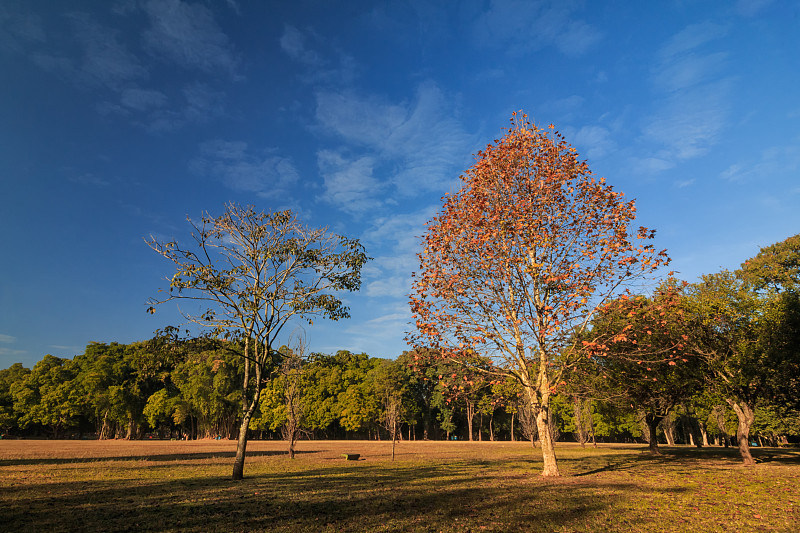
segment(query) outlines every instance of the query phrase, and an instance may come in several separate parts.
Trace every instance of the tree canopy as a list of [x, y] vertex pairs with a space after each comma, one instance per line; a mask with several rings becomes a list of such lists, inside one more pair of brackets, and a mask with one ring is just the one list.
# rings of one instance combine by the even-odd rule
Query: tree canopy
[[655, 232], [643, 227], [632, 229], [636, 207], [602, 179], [595, 178], [586, 163], [552, 126], [544, 130], [530, 123], [525, 115], [514, 113], [507, 135], [478, 154], [476, 163], [461, 176], [461, 190], [444, 197], [441, 212], [429, 222], [419, 257], [421, 265], [409, 300], [417, 329], [409, 337], [418, 347], [431, 346], [447, 358], [465, 358], [473, 351], [493, 357], [501, 369], [521, 382], [536, 414], [543, 451], [544, 475], [559, 475], [548, 430], [549, 399], [561, 376], [552, 364], [567, 351], [579, 356], [574, 335], [586, 328], [594, 312], [611, 298], [625, 292], [629, 285], [669, 261], [665, 251], [656, 251], [650, 242]]
[[154, 312], [154, 306], [175, 300], [188, 300], [205, 305], [198, 313], [183, 313], [189, 321], [211, 329], [213, 335], [242, 340], [245, 365], [242, 398], [243, 411], [233, 475], [234, 480], [242, 478], [249, 423], [258, 404], [261, 390], [270, 370], [279, 366], [279, 338], [287, 324], [297, 317], [310, 321], [319, 317], [335, 320], [349, 317], [348, 310], [339, 293], [359, 290], [361, 269], [368, 259], [360, 242], [332, 233], [326, 228], [310, 228], [302, 224], [291, 211], [259, 212], [252, 206], [243, 207], [229, 203], [218, 218], [205, 213], [198, 224], [189, 219], [192, 230], [190, 245], [185, 248], [176, 241], [162, 242], [152, 237], [147, 242], [151, 248], [174, 264], [175, 272], [170, 278], [165, 297], [151, 299], [150, 311]]

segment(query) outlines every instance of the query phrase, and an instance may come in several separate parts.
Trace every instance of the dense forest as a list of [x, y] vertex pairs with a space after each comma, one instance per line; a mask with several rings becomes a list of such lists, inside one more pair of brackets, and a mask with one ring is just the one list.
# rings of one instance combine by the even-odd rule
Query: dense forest
[[[174, 439], [235, 438], [241, 410], [242, 367], [239, 346], [210, 339], [167, 341], [161, 336], [147, 341], [127, 344], [91, 342], [83, 353], [70, 360], [47, 355], [30, 370], [18, 363], [0, 371], [0, 426], [5, 437], [91, 438], [108, 439], [170, 438]], [[517, 382], [493, 379], [488, 360], [485, 373], [460, 364], [439, 360], [432, 354], [407, 352], [392, 360], [340, 351], [333, 355], [313, 354], [301, 359], [283, 346], [264, 389], [257, 414], [250, 423], [251, 438], [283, 439], [293, 400], [297, 406], [297, 427], [302, 439], [387, 439], [392, 433], [392, 398], [398, 398], [397, 438], [407, 439], [537, 440], [536, 426]], [[557, 440], [585, 442], [645, 442], [648, 438], [644, 407], [623, 396], [596, 400], [576, 388], [556, 395], [551, 430]], [[663, 443], [731, 445], [736, 435], [737, 418], [721, 397], [684, 386], [685, 395], [676, 399], [659, 425], [658, 439]], [[773, 445], [797, 442], [800, 435], [800, 414], [763, 399], [758, 402], [751, 431], [753, 442]], [[301, 361], [296, 373], [291, 371], [290, 361]]]

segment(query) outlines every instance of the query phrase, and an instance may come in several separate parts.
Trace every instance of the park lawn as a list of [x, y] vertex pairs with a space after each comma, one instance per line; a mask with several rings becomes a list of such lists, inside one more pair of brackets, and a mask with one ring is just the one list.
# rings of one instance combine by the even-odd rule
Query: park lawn
[[[797, 531], [800, 523], [800, 449], [755, 449], [756, 467], [741, 467], [735, 449], [678, 447], [664, 448], [662, 456], [652, 457], [639, 445], [600, 445], [596, 448], [561, 443], [557, 448], [563, 478], [541, 478], [539, 452], [526, 443], [496, 442], [400, 442], [396, 461], [390, 461], [390, 443], [370, 441], [300, 441], [296, 460], [287, 459], [283, 442], [250, 441], [244, 481], [230, 481], [235, 445], [234, 441], [0, 441], [0, 527], [4, 531], [560, 531]], [[344, 461], [341, 453], [360, 453], [360, 461]]]

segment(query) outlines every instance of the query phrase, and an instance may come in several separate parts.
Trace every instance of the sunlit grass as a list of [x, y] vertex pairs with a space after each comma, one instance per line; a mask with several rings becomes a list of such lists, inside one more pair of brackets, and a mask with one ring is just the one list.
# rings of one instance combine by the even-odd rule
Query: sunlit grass
[[[800, 452], [796, 450], [758, 449], [756, 467], [741, 467], [733, 450], [668, 447], [659, 458], [642, 453], [643, 446], [605, 445], [596, 448], [562, 444], [558, 449], [563, 478], [541, 478], [539, 452], [526, 443], [400, 442], [397, 460], [391, 463], [389, 442], [302, 441], [297, 459], [289, 461], [280, 442], [251, 442], [243, 482], [229, 481], [235, 443], [224, 441], [175, 442], [0, 441], [0, 505], [4, 530], [222, 531], [647, 531], [725, 530], [796, 531], [800, 516]], [[361, 453], [362, 461], [344, 461], [341, 453]]]

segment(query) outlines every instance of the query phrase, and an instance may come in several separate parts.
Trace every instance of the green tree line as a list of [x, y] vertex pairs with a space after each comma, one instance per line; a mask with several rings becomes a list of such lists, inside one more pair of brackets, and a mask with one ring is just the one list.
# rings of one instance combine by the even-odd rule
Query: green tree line
[[[30, 370], [18, 363], [0, 371], [0, 424], [5, 437], [129, 439], [152, 438], [190, 439], [207, 438], [235, 439], [241, 414], [241, 359], [235, 347], [206, 339], [166, 342], [161, 336], [147, 341], [127, 344], [90, 342], [84, 353], [69, 359], [47, 355]], [[484, 361], [482, 370], [438, 358], [434, 353], [409, 351], [392, 360], [342, 350], [333, 355], [315, 354], [302, 358], [294, 373], [285, 371], [294, 354], [285, 346], [279, 350], [285, 358], [273, 368], [250, 426], [250, 438], [287, 439], [286, 427], [295, 427], [295, 438], [324, 439], [402, 439], [526, 440], [536, 447], [539, 438], [536, 423], [518, 382], [494, 377], [490, 362]], [[635, 394], [601, 394], [604, 388], [594, 388], [594, 397], [583, 389], [569, 386], [555, 395], [550, 430], [556, 440], [581, 442], [643, 442], [653, 438], [647, 431], [647, 414], [652, 405]], [[657, 439], [666, 444], [734, 445], [738, 419], [722, 397], [702, 388], [693, 388], [680, 372], [682, 395], [656, 388], [652, 393], [670, 404], [658, 421]], [[788, 443], [800, 435], [800, 415], [765, 397], [755, 405], [751, 436], [760, 445]], [[286, 400], [292, 390], [294, 405]]]

